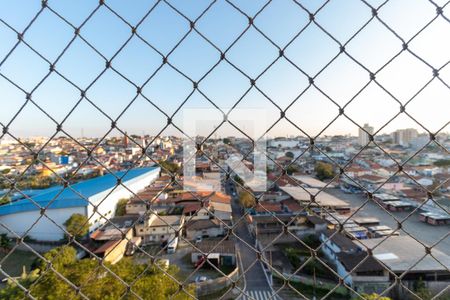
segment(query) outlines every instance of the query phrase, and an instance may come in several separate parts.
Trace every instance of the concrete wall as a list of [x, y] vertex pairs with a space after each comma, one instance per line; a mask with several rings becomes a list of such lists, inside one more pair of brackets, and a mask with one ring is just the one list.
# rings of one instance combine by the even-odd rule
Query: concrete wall
[[[22, 212], [0, 216], [0, 224], [4, 225], [17, 234], [21, 235], [25, 232], [38, 220], [38, 221], [29, 232], [28, 236], [34, 239], [44, 241], [56, 241], [64, 238], [64, 233], [57, 225], [64, 228], [63, 224], [72, 214], [77, 213], [82, 214], [87, 216], [91, 225], [89, 230], [92, 232], [106, 222], [105, 218], [100, 217], [99, 212], [108, 219], [114, 216], [116, 205], [119, 200], [123, 198], [129, 198], [133, 194], [122, 186], [120, 186], [111, 192], [111, 189], [90, 197], [89, 201], [97, 205], [101, 203], [98, 208], [98, 213], [93, 213], [93, 205], [88, 205], [86, 210], [85, 206], [56, 209], [48, 209], [45, 214], [49, 217], [41, 216], [39, 210]], [[151, 172], [144, 174], [126, 182], [125, 184], [129, 189], [135, 193], [143, 189], [156, 179], [159, 175], [159, 169], [156, 169]], [[13, 237], [17, 237], [10, 233], [2, 226], [0, 226], [0, 233], [7, 233]]]
[[[33, 226], [28, 233], [28, 237], [38, 240], [47, 241], [58, 241], [64, 237], [64, 233], [55, 223], [64, 228], [63, 224], [73, 213], [85, 214], [85, 207], [71, 207], [73, 208], [50, 209], [45, 212], [48, 217], [41, 215], [39, 210], [22, 212], [13, 214], [0, 216], [0, 224], [5, 225], [10, 230], [21, 236]], [[0, 233], [6, 233], [12, 237], [17, 237], [9, 232], [2, 226], [0, 226]], [[37, 220], [37, 224], [33, 225]]]
[[141, 214], [145, 212], [146, 212], [147, 207], [146, 203], [138, 203], [134, 202], [126, 205], [126, 213], [129, 214]]
[[238, 274], [239, 270], [236, 266], [236, 269], [234, 270], [227, 276], [220, 277], [215, 279], [200, 283], [196, 284], [196, 288], [197, 296], [205, 296], [213, 293], [218, 292], [232, 285], [232, 280], [235, 281], [238, 279]]
[[224, 234], [224, 229], [219, 227], [212, 227], [204, 230], [191, 230], [187, 229], [186, 232], [186, 238], [190, 240], [194, 240], [196, 237], [200, 236], [207, 235], [210, 237], [216, 237]]

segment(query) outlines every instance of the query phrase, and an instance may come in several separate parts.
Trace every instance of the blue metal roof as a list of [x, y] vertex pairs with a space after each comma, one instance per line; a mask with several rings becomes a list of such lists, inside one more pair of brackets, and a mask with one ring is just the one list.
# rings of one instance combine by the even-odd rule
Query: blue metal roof
[[[119, 179], [124, 175], [125, 171], [115, 172], [116, 177], [112, 174], [108, 174], [103, 176], [84, 181], [71, 185], [71, 188], [65, 188], [61, 186], [52, 187], [41, 191], [38, 195], [31, 196], [30, 198], [40, 206], [45, 207], [51, 202], [49, 208], [62, 208], [83, 206], [87, 206], [88, 202], [84, 199], [108, 190], [116, 186], [117, 182], [116, 175]], [[35, 205], [30, 199], [26, 198], [0, 206], [0, 216], [26, 211], [39, 210], [40, 208]], [[136, 168], [129, 171], [122, 179], [122, 183], [126, 186], [127, 182], [147, 173], [159, 172], [159, 167], [146, 167], [144, 168]]]

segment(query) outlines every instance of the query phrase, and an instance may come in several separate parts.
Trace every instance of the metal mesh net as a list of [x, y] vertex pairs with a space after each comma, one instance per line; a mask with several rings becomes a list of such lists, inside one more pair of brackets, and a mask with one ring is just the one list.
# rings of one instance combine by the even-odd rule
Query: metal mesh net
[[[8, 10], [0, 13], [0, 29], [5, 39], [0, 56], [1, 95], [2, 99], [1, 140], [11, 140], [20, 146], [27, 165], [14, 176], [0, 174], [6, 197], [19, 197], [22, 204], [35, 212], [30, 226], [18, 233], [7, 213], [0, 215], [0, 227], [15, 242], [3, 248], [0, 270], [5, 280], [0, 294], [2, 298], [169, 299], [200, 298], [237, 299], [329, 299], [368, 298], [372, 289], [380, 297], [434, 299], [449, 297], [448, 225], [441, 226], [432, 233], [432, 225], [418, 224], [419, 213], [429, 206], [448, 215], [448, 208], [434, 198], [448, 195], [448, 169], [430, 186], [416, 176], [419, 166], [412, 161], [428, 151], [448, 156], [448, 139], [440, 138], [449, 125], [449, 54], [443, 62], [414, 44], [423, 38], [428, 46], [438, 39], [446, 43], [450, 24], [447, 2], [422, 1], [423, 15], [415, 16], [419, 21], [406, 32], [400, 30], [395, 16], [389, 15], [389, 5], [410, 5], [393, 1], [353, 1], [362, 12], [356, 15], [339, 8], [340, 1], [320, 1], [313, 3], [298, 1], [207, 1], [189, 4], [166, 0], [143, 4], [138, 17], [108, 1], [87, 5], [74, 17], [57, 2], [43, 1], [32, 15], [22, 7], [16, 11], [19, 23]], [[300, 135], [295, 154], [284, 162], [274, 158], [269, 148], [263, 151], [272, 169], [266, 193], [254, 191], [220, 163], [211, 149], [217, 141], [214, 136], [226, 126], [247, 140], [248, 147], [236, 148], [245, 160], [251, 160], [257, 140], [249, 136], [242, 124], [233, 120], [231, 115], [252, 96], [275, 116], [263, 133], [270, 134], [279, 126], [290, 127]], [[183, 177], [169, 165], [154, 157], [152, 147], [171, 130], [198, 147], [190, 161], [201, 155], [223, 175], [222, 194], [186, 191], [181, 195], [190, 201], [190, 212], [182, 218], [161, 212], [161, 199], [183, 189]], [[182, 110], [198, 98], [224, 116], [201, 138], [187, 135], [179, 119]], [[381, 139], [382, 132], [393, 128], [399, 120], [406, 120], [427, 133], [426, 140], [406, 157], [400, 156]], [[363, 139], [360, 149], [345, 158], [335, 156], [328, 146], [334, 143], [327, 133], [344, 123], [359, 130]], [[396, 212], [403, 206], [389, 206], [379, 197], [384, 188], [406, 180], [424, 200], [407, 212]], [[86, 238], [71, 230], [58, 215], [58, 199], [68, 197], [88, 208], [86, 220], [77, 223], [80, 233], [91, 224], [102, 224]], [[154, 112], [157, 131], [143, 144], [138, 136], [128, 134], [122, 125], [133, 118], [134, 106], [139, 102]], [[122, 136], [138, 151], [120, 173], [99, 157], [104, 148], [115, 147], [111, 140], [114, 133]], [[44, 157], [52, 146], [68, 142], [82, 159], [70, 174], [62, 174]], [[77, 187], [79, 180], [89, 178], [82, 170], [89, 165], [107, 174], [111, 188], [93, 200]], [[318, 157], [336, 171], [323, 185], [311, 187], [292, 173], [310, 165]], [[376, 217], [391, 225], [391, 230], [378, 239], [359, 239], [353, 230], [357, 217]], [[115, 193], [122, 193], [132, 197], [128, 204], [140, 208], [140, 216], [118, 218], [100, 208]], [[24, 181], [38, 169], [47, 172], [59, 188], [42, 199], [30, 194]], [[53, 129], [49, 137], [36, 145], [20, 138], [22, 117], [28, 111], [36, 122]], [[131, 232], [145, 230], [150, 222], [158, 223], [171, 238], [161, 246], [145, 240], [139, 245]], [[139, 193], [132, 181], [137, 167], [158, 166], [163, 176]], [[100, 138], [82, 138], [70, 129], [74, 119], [90, 118], [104, 127]], [[44, 221], [64, 232], [65, 240], [50, 244], [40, 243], [29, 236]], [[186, 235], [187, 230], [194, 230], [196, 217], [203, 213], [210, 228], [221, 228], [224, 234], [214, 239], [194, 239]], [[375, 158], [390, 162], [383, 175], [371, 178], [357, 167], [361, 160]], [[155, 90], [167, 78], [174, 80], [169, 84], [185, 87], [184, 95], [167, 94], [177, 98], [168, 105]], [[225, 20], [232, 15], [239, 24], [235, 31], [220, 37], [221, 31], [207, 26], [212, 18]], [[415, 115], [414, 104], [431, 98], [427, 91], [437, 86], [442, 93], [442, 103], [430, 102], [429, 112]], [[402, 68], [406, 64], [420, 65], [413, 71], [426, 79], [408, 84], [408, 91], [399, 90], [394, 80], [410, 79]], [[60, 100], [55, 109], [42, 104], [42, 98], [64, 89], [70, 93], [72, 102]], [[389, 262], [396, 255], [388, 252], [394, 248], [412, 253], [400, 273]], [[208, 204], [220, 202], [227, 193], [232, 218], [226, 219]], [[112, 264], [106, 257], [130, 247], [134, 259]], [[11, 265], [21, 265], [24, 260], [35, 260], [34, 271], [10, 275]], [[348, 198], [352, 208], [343, 212], [326, 203], [333, 197]], [[216, 85], [239, 87], [226, 97], [212, 93], [206, 83]], [[337, 80], [344, 65], [354, 65], [355, 77], [344, 73], [334, 88], [323, 88], [326, 81]], [[215, 262], [216, 253], [228, 253], [237, 269], [233, 270]], [[345, 34], [323, 23], [334, 18], [354, 28]], [[45, 37], [50, 39], [53, 31], [65, 41], [56, 49], [47, 50]], [[114, 93], [129, 97], [120, 103], [100, 104], [97, 98], [110, 97]], [[365, 125], [380, 106], [383, 112], [376, 130]], [[99, 248], [94, 242], [100, 229], [114, 236]], [[284, 75], [295, 79], [295, 91], [287, 91], [280, 80]], [[32, 64], [22, 66], [22, 72], [12, 72], [10, 66], [22, 64], [18, 56], [31, 58]], [[321, 124], [319, 130], [311, 130], [304, 115], [312, 114]], [[292, 197], [285, 205], [289, 211], [269, 199], [283, 194]], [[431, 39], [424, 38], [438, 23], [448, 29]], [[296, 22], [285, 24], [278, 10], [283, 5]], [[109, 34], [93, 36], [90, 31], [102, 26], [112, 27]], [[66, 262], [72, 249], [90, 258]], [[431, 265], [435, 280], [416, 275]], [[163, 45], [155, 36], [155, 31], [161, 31], [172, 43]], [[334, 185], [360, 190], [360, 194], [345, 194]], [[315, 99], [321, 108], [309, 112], [308, 99]], [[176, 254], [166, 254], [175, 238], [179, 244]], [[387, 37], [370, 39], [375, 26]], [[434, 129], [427, 120], [441, 117], [443, 121]], [[77, 113], [81, 107], [89, 108], [93, 116], [84, 116]], [[15, 107], [5, 105], [13, 96], [20, 100]], [[421, 285], [434, 280], [433, 293]], [[100, 24], [95, 18], [107, 15], [108, 24]], [[371, 46], [357, 40], [362, 36], [369, 36]], [[136, 44], [149, 55], [129, 50]], [[238, 197], [251, 199], [245, 210]], [[162, 10], [174, 18], [168, 21], [161, 19]], [[166, 257], [181, 270], [165, 266]], [[77, 68], [89, 70], [80, 75], [70, 71]], [[339, 267], [329, 262], [334, 259], [346, 263]], [[196, 7], [196, 13], [188, 13], [186, 5]], [[138, 126], [144, 128], [149, 120], [141, 119]], [[290, 72], [281, 76], [280, 65]], [[145, 65], [145, 72], [138, 72], [138, 65]], [[335, 16], [337, 11], [345, 11], [345, 16]], [[343, 252], [337, 255], [333, 247], [339, 247]], [[264, 47], [271, 55], [259, 54]], [[315, 61], [314, 67], [307, 63], [308, 58]], [[221, 77], [227, 72], [233, 80]], [[197, 60], [209, 62], [196, 66]], [[275, 80], [277, 87], [266, 85]], [[16, 257], [25, 250], [25, 258]], [[185, 260], [196, 260], [194, 266]], [[261, 20], [277, 18], [268, 23]]]

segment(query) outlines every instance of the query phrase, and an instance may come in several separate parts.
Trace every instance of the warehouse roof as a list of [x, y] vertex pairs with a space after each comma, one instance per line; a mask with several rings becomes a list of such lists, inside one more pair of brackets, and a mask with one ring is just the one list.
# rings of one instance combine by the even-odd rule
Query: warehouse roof
[[317, 205], [321, 206], [336, 208], [343, 207], [348, 207], [349, 205], [348, 203], [332, 195], [322, 191], [316, 188], [305, 188], [297, 186], [285, 186], [281, 187], [281, 191], [282, 190], [296, 200], [306, 203], [311, 203], [311, 195], [315, 195], [315, 201], [316, 203], [312, 203], [312, 207]]
[[367, 247], [373, 249], [374, 257], [381, 261], [394, 272], [399, 273], [407, 271], [414, 272], [431, 272], [442, 271], [447, 272], [450, 267], [450, 256], [434, 248], [432, 250], [432, 255], [424, 255], [426, 254], [424, 246], [410, 236], [392, 236], [386, 239], [384, 238], [379, 238], [363, 240], [358, 241]]
[[[328, 184], [315, 178], [311, 176], [307, 175], [294, 175], [293, 178], [303, 183], [312, 188], [325, 188], [327, 185]], [[335, 185], [331, 186], [332, 187]]]
[[[117, 183], [117, 179], [116, 176], [120, 178], [123, 176], [122, 183], [126, 186], [137, 178], [143, 175], [149, 175], [155, 172], [159, 172], [159, 168], [155, 167], [146, 167], [131, 169], [124, 177], [125, 171], [116, 172], [115, 175], [109, 174], [99, 177], [91, 179], [74, 184], [70, 187], [64, 188], [63, 186], [53, 187], [43, 190], [38, 194], [34, 196], [16, 201], [0, 206], [0, 216], [5, 215], [28, 211], [38, 210], [42, 207], [47, 207], [55, 209], [60, 208], [86, 206], [89, 204], [85, 199], [109, 190], [115, 187]], [[40, 207], [33, 203], [33, 201], [39, 205]]]

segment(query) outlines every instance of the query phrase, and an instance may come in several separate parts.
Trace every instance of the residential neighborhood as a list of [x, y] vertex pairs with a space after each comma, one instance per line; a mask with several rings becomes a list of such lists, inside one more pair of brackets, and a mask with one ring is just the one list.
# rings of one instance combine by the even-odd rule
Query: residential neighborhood
[[[410, 161], [402, 163], [416, 148], [422, 135], [400, 132], [378, 137], [382, 150], [378, 147], [360, 147], [361, 138], [341, 136], [321, 138], [312, 146], [307, 139], [299, 137], [269, 139], [267, 143], [267, 190], [254, 192], [225, 162], [229, 156], [249, 149], [247, 140], [231, 137], [216, 141], [205, 140], [200, 155], [196, 156], [195, 179], [185, 180], [183, 173], [182, 140], [174, 137], [160, 138], [129, 136], [104, 141], [92, 151], [78, 147], [66, 139], [57, 140], [37, 158], [31, 156], [29, 147], [38, 147], [44, 140], [34, 139], [23, 143], [2, 142], [0, 151], [8, 154], [1, 157], [3, 203], [0, 207], [1, 232], [13, 243], [25, 236], [30, 247], [37, 246], [42, 253], [76, 239], [74, 246], [79, 260], [99, 259], [113, 265], [130, 258], [137, 264], [156, 264], [164, 273], [170, 265], [179, 269], [176, 276], [181, 282], [192, 285], [196, 295], [233, 299], [244, 290], [251, 299], [266, 299], [277, 290], [276, 299], [302, 299], [298, 294], [282, 285], [287, 277], [292, 286], [303, 289], [307, 296], [330, 294], [332, 299], [348, 299], [353, 293], [368, 294], [381, 294], [397, 299], [408, 299], [408, 290], [416, 290], [419, 279], [430, 293], [437, 293], [446, 288], [450, 279], [450, 241], [448, 237], [450, 192], [448, 177], [450, 167], [448, 154], [437, 146], [425, 147]], [[79, 233], [69, 230], [74, 217], [84, 221], [84, 231]], [[440, 145], [450, 146], [449, 135], [438, 136]], [[25, 262], [14, 261], [28, 272], [33, 270]], [[254, 168], [252, 158], [245, 158], [244, 163], [250, 169]], [[18, 271], [4, 269], [10, 276], [21, 277]], [[398, 276], [403, 277], [401, 285], [395, 285]], [[22, 245], [16, 252], [29, 251]], [[93, 145], [98, 141], [85, 139]]]

